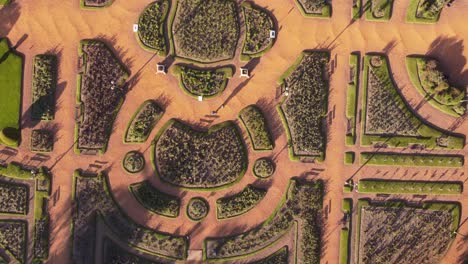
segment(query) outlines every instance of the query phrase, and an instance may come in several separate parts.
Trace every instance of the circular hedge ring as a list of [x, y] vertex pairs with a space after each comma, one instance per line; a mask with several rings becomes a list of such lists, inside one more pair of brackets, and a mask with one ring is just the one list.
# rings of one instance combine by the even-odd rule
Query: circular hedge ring
[[274, 173], [275, 169], [275, 164], [271, 159], [267, 158], [261, 158], [256, 160], [253, 167], [253, 171], [254, 175], [260, 178], [267, 178], [271, 176]]
[[126, 171], [130, 173], [137, 173], [143, 170], [145, 165], [145, 160], [143, 154], [139, 152], [135, 151], [131, 151], [126, 154], [123, 161], [123, 166]]
[[198, 221], [204, 218], [208, 214], [209, 210], [209, 206], [208, 202], [204, 199], [200, 197], [193, 197], [189, 202], [187, 206], [187, 214], [190, 219], [194, 221]]
[[372, 56], [371, 58], [371, 62], [370, 60], [372, 66], [376, 68], [380, 67], [382, 64], [382, 58], [379, 56]]

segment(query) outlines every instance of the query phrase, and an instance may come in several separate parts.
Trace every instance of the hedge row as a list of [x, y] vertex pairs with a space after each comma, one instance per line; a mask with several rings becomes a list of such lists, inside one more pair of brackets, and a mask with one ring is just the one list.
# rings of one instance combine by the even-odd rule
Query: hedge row
[[459, 182], [440, 182], [418, 181], [409, 181], [387, 180], [382, 180], [364, 179], [359, 181], [358, 187], [358, 191], [362, 193], [377, 193], [400, 194], [461, 194], [463, 190], [463, 184]]
[[238, 193], [231, 196], [221, 198], [217, 200], [217, 215], [218, 219], [224, 219], [234, 217], [246, 213], [254, 207], [266, 196], [267, 190], [260, 188], [255, 187], [249, 184], [245, 189]]
[[272, 139], [271, 133], [268, 127], [266, 119], [264, 115], [260, 109], [255, 105], [250, 105], [243, 109], [239, 112], [239, 117], [246, 129], [249, 135], [254, 150], [272, 150], [274, 147], [274, 143]]
[[372, 165], [380, 165], [403, 166], [418, 166], [441, 167], [462, 167], [464, 163], [464, 157], [459, 155], [443, 155], [445, 156], [437, 155], [409, 154], [389, 153], [371, 153], [365, 152], [360, 154], [361, 160], [360, 159], [361, 164]]

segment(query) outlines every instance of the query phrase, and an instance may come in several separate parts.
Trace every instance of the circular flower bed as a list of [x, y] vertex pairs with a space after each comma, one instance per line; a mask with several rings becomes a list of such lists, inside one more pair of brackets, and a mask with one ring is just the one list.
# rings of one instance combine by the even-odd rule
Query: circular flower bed
[[380, 67], [382, 64], [382, 58], [379, 56], [372, 56], [371, 58], [371, 62], [370, 60], [372, 66], [375, 67]]
[[204, 199], [200, 197], [195, 197], [190, 200], [187, 207], [187, 214], [190, 219], [196, 221], [198, 221], [202, 219], [207, 215], [209, 210], [209, 206], [208, 202]]
[[145, 165], [145, 160], [143, 154], [139, 152], [135, 151], [131, 151], [126, 154], [123, 161], [123, 166], [126, 171], [130, 173], [137, 173], [143, 170], [143, 169]]
[[253, 167], [253, 171], [254, 175], [260, 178], [267, 178], [271, 176], [274, 173], [275, 169], [275, 164], [271, 159], [267, 158], [261, 158], [256, 160]]

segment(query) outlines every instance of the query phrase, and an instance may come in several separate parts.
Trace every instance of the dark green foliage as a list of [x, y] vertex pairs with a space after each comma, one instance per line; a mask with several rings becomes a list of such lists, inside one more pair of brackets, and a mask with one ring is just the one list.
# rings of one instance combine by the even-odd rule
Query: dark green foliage
[[161, 191], [157, 190], [148, 180], [143, 182], [130, 185], [130, 189], [132, 193], [139, 202], [147, 209], [157, 214], [169, 217], [177, 217], [179, 214], [180, 204], [180, 200], [178, 197], [170, 195]]
[[421, 18], [430, 19], [434, 19], [439, 17], [440, 13], [444, 7], [448, 2], [451, 2], [451, 0], [420, 0], [416, 13], [416, 17]]
[[105, 149], [112, 130], [114, 119], [126, 92], [125, 81], [128, 77], [127, 71], [120, 63], [113, 53], [103, 42], [92, 40], [90, 41], [81, 41], [81, 48], [86, 66], [86, 71], [82, 72], [81, 87], [81, 93], [82, 111], [83, 115], [82, 120], [79, 124], [78, 139], [78, 149]]
[[358, 190], [361, 193], [367, 193], [406, 194], [404, 193], [413, 194], [461, 194], [463, 189], [463, 183], [459, 182], [437, 182], [421, 181], [381, 180], [363, 179], [359, 181]]
[[245, 147], [235, 124], [230, 122], [226, 122], [213, 127], [208, 131], [204, 132], [194, 130], [188, 126], [173, 119], [160, 136], [155, 147], [155, 161], [160, 176], [163, 180], [178, 186], [193, 188], [202, 188], [219, 187], [234, 182], [244, 174], [247, 164]]
[[239, 116], [242, 122], [246, 128], [251, 139], [254, 150], [269, 150], [273, 149], [273, 143], [271, 134], [267, 125], [266, 119], [260, 109], [256, 105], [252, 105], [245, 108], [240, 112]]
[[241, 256], [254, 253], [270, 245], [276, 241], [292, 227], [294, 223], [300, 224], [299, 228], [303, 238], [298, 242], [298, 257], [300, 263], [309, 264], [316, 264], [320, 263], [321, 238], [321, 229], [320, 212], [322, 208], [322, 183], [296, 180], [291, 180], [284, 202], [280, 205], [273, 215], [269, 217], [267, 221], [257, 227], [242, 233], [228, 237], [216, 238], [209, 238], [205, 241], [207, 249], [207, 258], [212, 259], [221, 259]]
[[100, 215], [112, 233], [114, 233], [121, 241], [139, 250], [147, 251], [148, 253], [181, 260], [185, 258], [188, 246], [187, 238], [183, 237], [166, 234], [147, 228], [136, 223], [124, 213], [115, 201], [109, 188], [107, 176], [99, 175], [96, 177], [83, 177], [78, 174], [75, 175], [75, 191], [72, 195], [76, 210], [73, 218], [72, 253], [72, 262], [77, 263], [93, 263], [95, 258], [95, 252], [94, 240], [96, 236], [96, 213]]
[[4, 127], [0, 132], [0, 142], [1, 142], [6, 145], [9, 146], [17, 147], [19, 144], [20, 136], [20, 132], [18, 129], [10, 127]]
[[17, 214], [25, 215], [28, 213], [29, 191], [28, 186], [21, 184], [8, 182], [0, 181], [0, 213]]
[[112, 0], [80, 0], [82, 1], [84, 6], [87, 7], [105, 7], [109, 5], [114, 1]]
[[276, 168], [274, 161], [269, 158], [260, 158], [255, 161], [253, 168], [254, 175], [260, 178], [267, 178], [271, 176], [274, 172]]
[[203, 96], [210, 97], [214, 96], [223, 92], [227, 84], [227, 79], [232, 76], [232, 69], [228, 67], [221, 68], [215, 69], [202, 69], [188, 66], [184, 66], [178, 65], [180, 74], [180, 81], [183, 88], [192, 95], [197, 96]]
[[47, 259], [47, 258], [49, 254], [49, 231], [50, 233], [49, 224], [49, 218], [47, 217], [48, 218], [44, 218], [37, 220], [35, 220], [34, 231], [34, 248], [33, 246], [34, 257], [38, 259]]
[[243, 7], [245, 19], [246, 29], [246, 37], [243, 49], [243, 53], [251, 55], [261, 52], [266, 49], [273, 44], [273, 39], [270, 38], [270, 30], [274, 30], [274, 23], [272, 17], [266, 12], [259, 8], [244, 4]]
[[289, 247], [285, 246], [273, 254], [263, 259], [256, 261], [248, 263], [250, 264], [288, 264], [288, 248]]
[[51, 152], [53, 149], [54, 143], [54, 139], [53, 132], [48, 130], [40, 129], [36, 129], [38, 130], [32, 130], [31, 135], [31, 151], [40, 152]]
[[202, 219], [207, 215], [209, 210], [209, 206], [208, 202], [204, 199], [200, 197], [195, 197], [190, 200], [187, 206], [187, 214], [188, 216], [191, 220], [198, 221]]
[[304, 9], [306, 13], [322, 13], [322, 9], [328, 4], [327, 1], [328, 0], [298, 0]]
[[126, 171], [130, 173], [135, 173], [139, 172], [143, 170], [145, 165], [145, 160], [143, 154], [139, 152], [135, 151], [131, 151], [126, 154], [123, 161], [123, 166]]
[[106, 237], [103, 241], [103, 252], [102, 256], [105, 264], [162, 264], [162, 263], [149, 260], [137, 255], [132, 254], [126, 251], [116, 243], [111, 240], [111, 239]]
[[289, 95], [281, 105], [281, 108], [284, 113], [290, 131], [293, 149], [296, 155], [319, 155], [325, 150], [326, 136], [325, 127], [322, 120], [325, 115], [327, 106], [328, 81], [325, 78], [329, 54], [321, 52], [305, 52], [300, 62], [292, 73], [284, 79], [282, 84], [285, 89], [289, 89]]
[[237, 5], [235, 1], [227, 0], [179, 0], [176, 15], [172, 28], [174, 39], [176, 54], [182, 57], [204, 62], [213, 62], [232, 58], [235, 53], [236, 47], [239, 37], [239, 17]]
[[54, 120], [55, 104], [55, 93], [57, 78], [57, 59], [55, 55], [38, 55], [34, 58], [33, 79], [32, 90], [33, 88], [32, 101], [31, 118], [34, 120]]
[[267, 190], [261, 188], [257, 188], [249, 184], [242, 192], [235, 194], [231, 196], [221, 198], [217, 200], [217, 215], [218, 219], [224, 219], [234, 217], [245, 213], [254, 207], [263, 199], [267, 192]]
[[164, 112], [162, 108], [155, 102], [150, 100], [143, 103], [132, 118], [131, 122], [128, 127], [125, 138], [125, 143], [142, 143], [146, 141], [152, 130], [157, 123], [161, 118]]
[[139, 19], [138, 28], [138, 35], [142, 43], [149, 48], [154, 50], [157, 52], [166, 53], [166, 43], [164, 35], [165, 20], [169, 11], [169, 1], [165, 0], [158, 0], [148, 5], [141, 15]]
[[27, 223], [23, 221], [15, 220], [0, 220], [0, 246], [12, 254], [13, 257], [20, 263], [26, 263], [27, 237]]

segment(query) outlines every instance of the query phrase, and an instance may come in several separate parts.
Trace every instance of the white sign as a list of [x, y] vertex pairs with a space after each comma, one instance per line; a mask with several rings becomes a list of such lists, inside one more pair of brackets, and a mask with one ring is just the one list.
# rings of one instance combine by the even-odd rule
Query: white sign
[[270, 38], [274, 39], [275, 37], [276, 39], [276, 31], [272, 30], [270, 30]]
[[138, 32], [138, 24], [133, 24], [133, 32]]
[[198, 96], [198, 101], [201, 101], [199, 102], [203, 101], [203, 96]]

